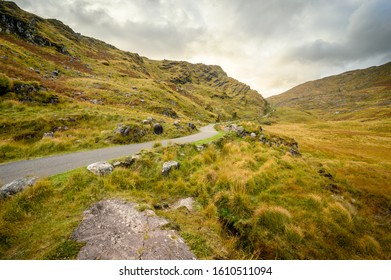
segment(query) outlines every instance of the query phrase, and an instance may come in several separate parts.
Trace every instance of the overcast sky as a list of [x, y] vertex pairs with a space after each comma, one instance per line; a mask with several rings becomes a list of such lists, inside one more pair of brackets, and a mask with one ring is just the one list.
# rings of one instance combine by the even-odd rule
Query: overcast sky
[[259, 92], [265, 97], [280, 93], [301, 83], [349, 70], [379, 65], [391, 61], [391, 0], [218, 0], [34, 0], [13, 0], [22, 8], [46, 18], [55, 18], [61, 20], [77, 32], [105, 41], [121, 49], [133, 52], [154, 59], [186, 60], [195, 63], [218, 64], [231, 76], [248, 84]]

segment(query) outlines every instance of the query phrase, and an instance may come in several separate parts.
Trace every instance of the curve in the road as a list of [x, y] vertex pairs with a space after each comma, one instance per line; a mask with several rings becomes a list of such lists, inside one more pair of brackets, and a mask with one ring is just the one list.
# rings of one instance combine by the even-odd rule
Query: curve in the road
[[[45, 177], [69, 171], [99, 161], [104, 161], [131, 155], [137, 153], [143, 149], [151, 149], [155, 141], [149, 142], [104, 148], [100, 149], [82, 152], [78, 152], [69, 154], [51, 156], [37, 159], [20, 161], [2, 164], [0, 166], [0, 180], [1, 184], [6, 184], [16, 179], [29, 175], [40, 177]], [[188, 143], [209, 138], [217, 134], [217, 133], [212, 124], [204, 127], [200, 128], [200, 132], [196, 134], [174, 139], [166, 140], [161, 141], [162, 145], [166, 146], [170, 143]]]

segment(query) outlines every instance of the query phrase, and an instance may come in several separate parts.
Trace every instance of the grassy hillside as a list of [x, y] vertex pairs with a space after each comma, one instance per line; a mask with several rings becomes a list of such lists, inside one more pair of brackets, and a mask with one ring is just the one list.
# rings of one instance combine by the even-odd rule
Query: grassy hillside
[[338, 75], [328, 77], [318, 80], [308, 82], [297, 86], [279, 95], [273, 96], [266, 99], [273, 105], [279, 107], [288, 107], [306, 111], [310, 111], [322, 118], [336, 120], [367, 118], [387, 118], [391, 117], [391, 62], [381, 66], [360, 70], [351, 71]]
[[[220, 67], [171, 61], [154, 61], [134, 53], [122, 51], [101, 41], [83, 36], [57, 20], [47, 20], [21, 10], [13, 2], [1, 1], [0, 6], [0, 143], [0, 162], [75, 150], [95, 148], [109, 145], [181, 136], [195, 132], [186, 125], [190, 121], [199, 126], [205, 123], [242, 118], [253, 118], [263, 114], [267, 103], [256, 91], [228, 76]], [[152, 125], [157, 122], [162, 123], [164, 128], [164, 134], [159, 137], [153, 134]], [[124, 136], [114, 132], [121, 126], [131, 126], [130, 134]], [[42, 137], [49, 132], [54, 132], [54, 137]], [[156, 121], [142, 123], [148, 118], [152, 118]], [[179, 120], [181, 125], [173, 126]]]
[[[0, 203], [0, 259], [74, 259], [82, 245], [69, 239], [83, 218], [83, 211], [99, 200], [113, 198], [140, 203], [140, 211], [150, 209], [170, 220], [169, 226], [177, 230], [199, 259], [391, 259], [391, 124], [389, 102], [389, 65], [352, 72], [301, 85], [280, 96], [269, 99], [279, 106], [261, 118], [267, 105], [260, 95], [243, 84], [227, 76], [220, 67], [171, 61], [153, 61], [135, 54], [121, 51], [97, 40], [78, 35], [58, 21], [42, 19], [19, 10], [10, 2], [1, 2], [0, 33], [0, 66], [3, 72], [0, 77], [0, 119], [0, 161], [72, 150], [176, 136], [193, 132], [186, 124], [191, 121], [197, 124], [234, 119], [248, 133], [220, 132], [215, 138], [193, 144], [162, 146], [157, 142], [152, 151], [143, 151], [141, 157], [128, 167], [118, 167], [108, 176], [95, 176], [84, 168], [40, 180], [34, 186]], [[187, 196], [196, 200], [192, 213], [183, 208], [167, 211], [165, 206]], [[177, 160], [181, 167], [166, 176], [161, 175], [162, 164], [170, 160]], [[153, 134], [153, 121], [144, 122], [149, 116], [163, 124], [165, 131], [161, 137]], [[12, 30], [8, 17], [17, 17], [25, 32]], [[121, 123], [132, 131], [125, 136], [115, 132]], [[54, 130], [54, 137], [42, 137], [44, 133]]]

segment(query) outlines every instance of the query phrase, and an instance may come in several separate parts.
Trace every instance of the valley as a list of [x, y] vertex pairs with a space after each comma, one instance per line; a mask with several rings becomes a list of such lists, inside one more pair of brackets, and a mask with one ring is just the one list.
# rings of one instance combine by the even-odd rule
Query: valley
[[[135, 259], [154, 258], [148, 246], [163, 233], [174, 244], [183, 243], [190, 252], [167, 254], [171, 259], [192, 258], [208, 260], [261, 259], [304, 260], [391, 260], [391, 85], [390, 64], [348, 72], [299, 85], [284, 93], [264, 99], [259, 93], [228, 75], [219, 67], [182, 61], [152, 60], [134, 53], [125, 52], [98, 40], [78, 34], [57, 20], [47, 20], [21, 10], [13, 2], [1, 1], [0, 10], [0, 173], [23, 160], [33, 163], [49, 155], [60, 157], [65, 165], [68, 156], [101, 148], [122, 150], [105, 158], [103, 150], [98, 150], [92, 161], [104, 161], [111, 168], [103, 174], [90, 172], [85, 166], [94, 162], [82, 162], [78, 166], [41, 176], [35, 183], [18, 193], [0, 200], [0, 260], [25, 260], [73, 259], [89, 258], [85, 248], [91, 244], [87, 237], [75, 238], [82, 231], [86, 215], [120, 210], [114, 217], [120, 221], [122, 233], [116, 232], [116, 225], [104, 225], [106, 218], [99, 220], [100, 228], [87, 228], [115, 252], [94, 250], [94, 259], [124, 256]], [[139, 240], [136, 251], [121, 252], [120, 244], [126, 244], [133, 231]], [[205, 125], [218, 131], [201, 138], [194, 138]], [[125, 211], [132, 211], [132, 217], [140, 216], [145, 224], [129, 219]], [[143, 149], [122, 151], [128, 145], [143, 145]], [[137, 224], [143, 224], [143, 231], [137, 232]], [[161, 224], [150, 226], [149, 219]]]

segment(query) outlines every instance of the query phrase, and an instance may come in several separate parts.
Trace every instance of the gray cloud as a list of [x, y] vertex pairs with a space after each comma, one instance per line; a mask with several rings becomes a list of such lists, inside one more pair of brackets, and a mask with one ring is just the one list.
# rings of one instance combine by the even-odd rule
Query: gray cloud
[[391, 2], [387, 0], [311, 0], [267, 0], [263, 1], [253, 0], [240, 1], [236, 0], [195, 0], [114, 0], [110, 1], [102, 0], [15, 0], [20, 6], [43, 17], [60, 19], [76, 31], [108, 42], [122, 49], [135, 52], [148, 57], [159, 59], [165, 58], [221, 65], [228, 74], [250, 85], [265, 96], [282, 92], [300, 83], [310, 80], [356, 68], [367, 67], [387, 62], [391, 59]]

